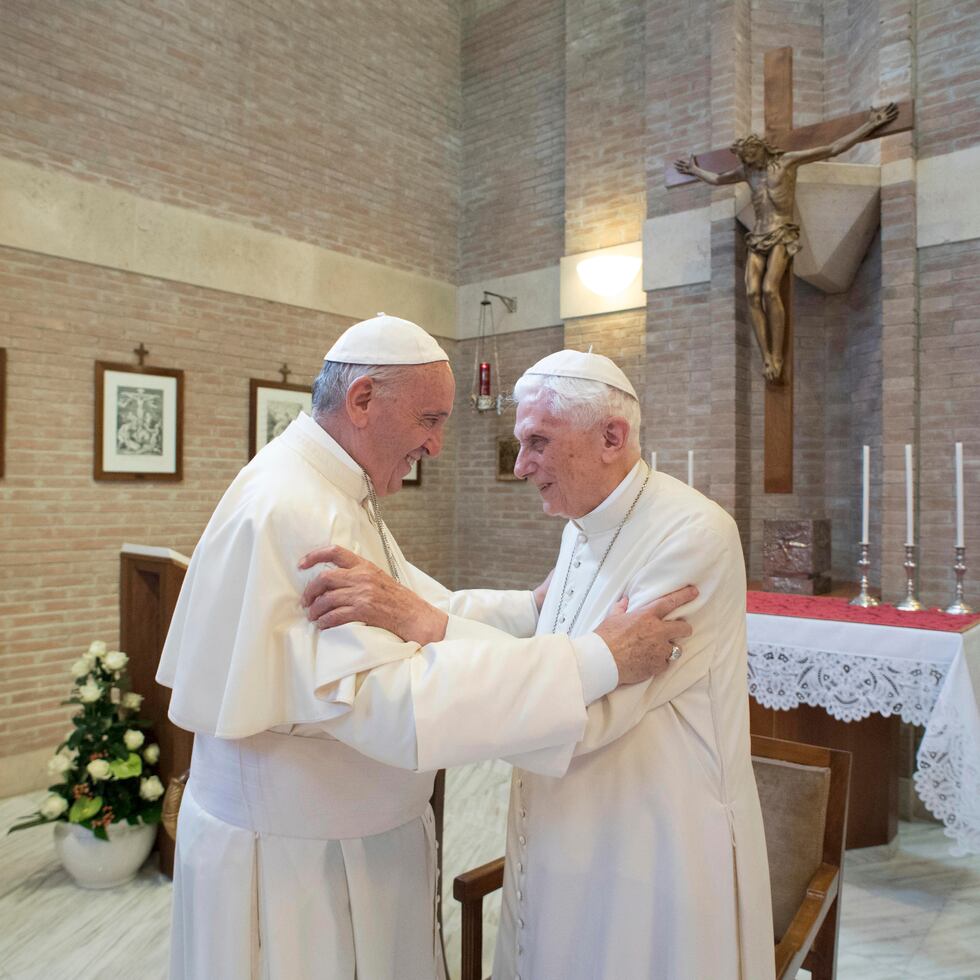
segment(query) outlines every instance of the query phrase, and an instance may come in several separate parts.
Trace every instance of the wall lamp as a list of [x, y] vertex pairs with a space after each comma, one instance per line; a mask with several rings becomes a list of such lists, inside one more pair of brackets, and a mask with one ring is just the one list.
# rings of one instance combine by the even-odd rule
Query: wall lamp
[[645, 307], [646, 295], [642, 286], [642, 242], [635, 242], [563, 257], [560, 264], [560, 311], [562, 319], [599, 314]]

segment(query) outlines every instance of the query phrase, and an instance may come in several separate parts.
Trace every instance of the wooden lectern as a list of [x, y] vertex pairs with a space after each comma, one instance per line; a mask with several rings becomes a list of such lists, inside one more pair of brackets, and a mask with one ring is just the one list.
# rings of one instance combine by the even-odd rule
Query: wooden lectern
[[[185, 556], [166, 548], [124, 544], [120, 556], [120, 648], [129, 655], [129, 668], [134, 691], [144, 696], [140, 714], [153, 723], [153, 737], [160, 746], [159, 777], [166, 788], [170, 778], [181, 774], [190, 767], [193, 735], [173, 725], [167, 718], [171, 691], [155, 683], [155, 677], [160, 657], [188, 563]], [[160, 826], [157, 837], [161, 871], [171, 877], [173, 871], [174, 843]]]

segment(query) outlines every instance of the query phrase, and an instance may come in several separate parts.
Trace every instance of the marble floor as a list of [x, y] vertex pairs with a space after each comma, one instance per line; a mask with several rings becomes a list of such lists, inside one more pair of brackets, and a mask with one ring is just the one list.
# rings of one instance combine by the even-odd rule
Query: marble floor
[[[148, 863], [134, 882], [117, 890], [87, 893], [76, 888], [61, 869], [54, 852], [50, 829], [38, 828], [7, 837], [6, 831], [19, 817], [30, 812], [44, 793], [0, 800], [0, 980], [46, 980], [63, 977], [81, 980], [163, 980], [166, 976], [170, 883]], [[980, 980], [980, 856], [953, 858], [940, 826], [902, 823], [896, 846], [849, 853], [846, 867], [838, 977], [842, 980]], [[447, 892], [454, 872], [499, 855], [503, 842], [502, 815], [506, 804], [507, 770], [498, 762], [450, 774], [445, 849]], [[451, 964], [458, 965], [457, 905], [447, 896], [445, 908], [447, 950]], [[480, 786], [482, 807], [466, 806]], [[493, 806], [485, 807], [489, 784]]]

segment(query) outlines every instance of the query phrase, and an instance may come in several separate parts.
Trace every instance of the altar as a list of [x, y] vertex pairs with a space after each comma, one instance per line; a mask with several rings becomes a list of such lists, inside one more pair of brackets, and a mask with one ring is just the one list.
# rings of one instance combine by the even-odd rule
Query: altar
[[[938, 611], [902, 612], [887, 606], [865, 609], [849, 606], [844, 598], [748, 593], [749, 689], [753, 704], [752, 731], [805, 741], [842, 740], [855, 756], [848, 847], [884, 843], [894, 835], [898, 720], [926, 727], [916, 758], [915, 786], [923, 803], [945, 826], [954, 854], [980, 853], [980, 616], [952, 616]], [[875, 727], [868, 733], [860, 728], [866, 719]]]

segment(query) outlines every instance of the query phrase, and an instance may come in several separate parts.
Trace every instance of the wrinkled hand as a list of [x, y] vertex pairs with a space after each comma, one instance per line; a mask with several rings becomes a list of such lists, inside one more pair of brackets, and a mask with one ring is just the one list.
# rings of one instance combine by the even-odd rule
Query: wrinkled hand
[[538, 587], [533, 590], [533, 594], [539, 613], [543, 606], [548, 590], [554, 574], [554, 567], [545, 579]]
[[679, 173], [690, 176], [697, 176], [695, 171], [697, 167], [696, 158], [693, 153], [686, 157], [678, 159], [674, 162], [674, 167]]
[[331, 546], [312, 551], [303, 558], [299, 565], [302, 570], [317, 564], [328, 563], [337, 566], [322, 571], [306, 585], [301, 601], [309, 620], [315, 622], [323, 630], [352, 622], [361, 622], [388, 630], [403, 639], [424, 645], [444, 638], [448, 617], [371, 562], [340, 546]]
[[692, 628], [682, 619], [665, 621], [664, 617], [698, 597], [698, 591], [693, 585], [676, 591], [627, 613], [627, 599], [622, 599], [595, 631], [606, 643], [618, 666], [620, 685], [637, 683], [662, 673], [669, 665], [668, 658], [674, 645], [693, 634]]
[[891, 122], [898, 116], [899, 111], [896, 103], [889, 103], [883, 106], [874, 107], [870, 111], [869, 120], [875, 128]]

